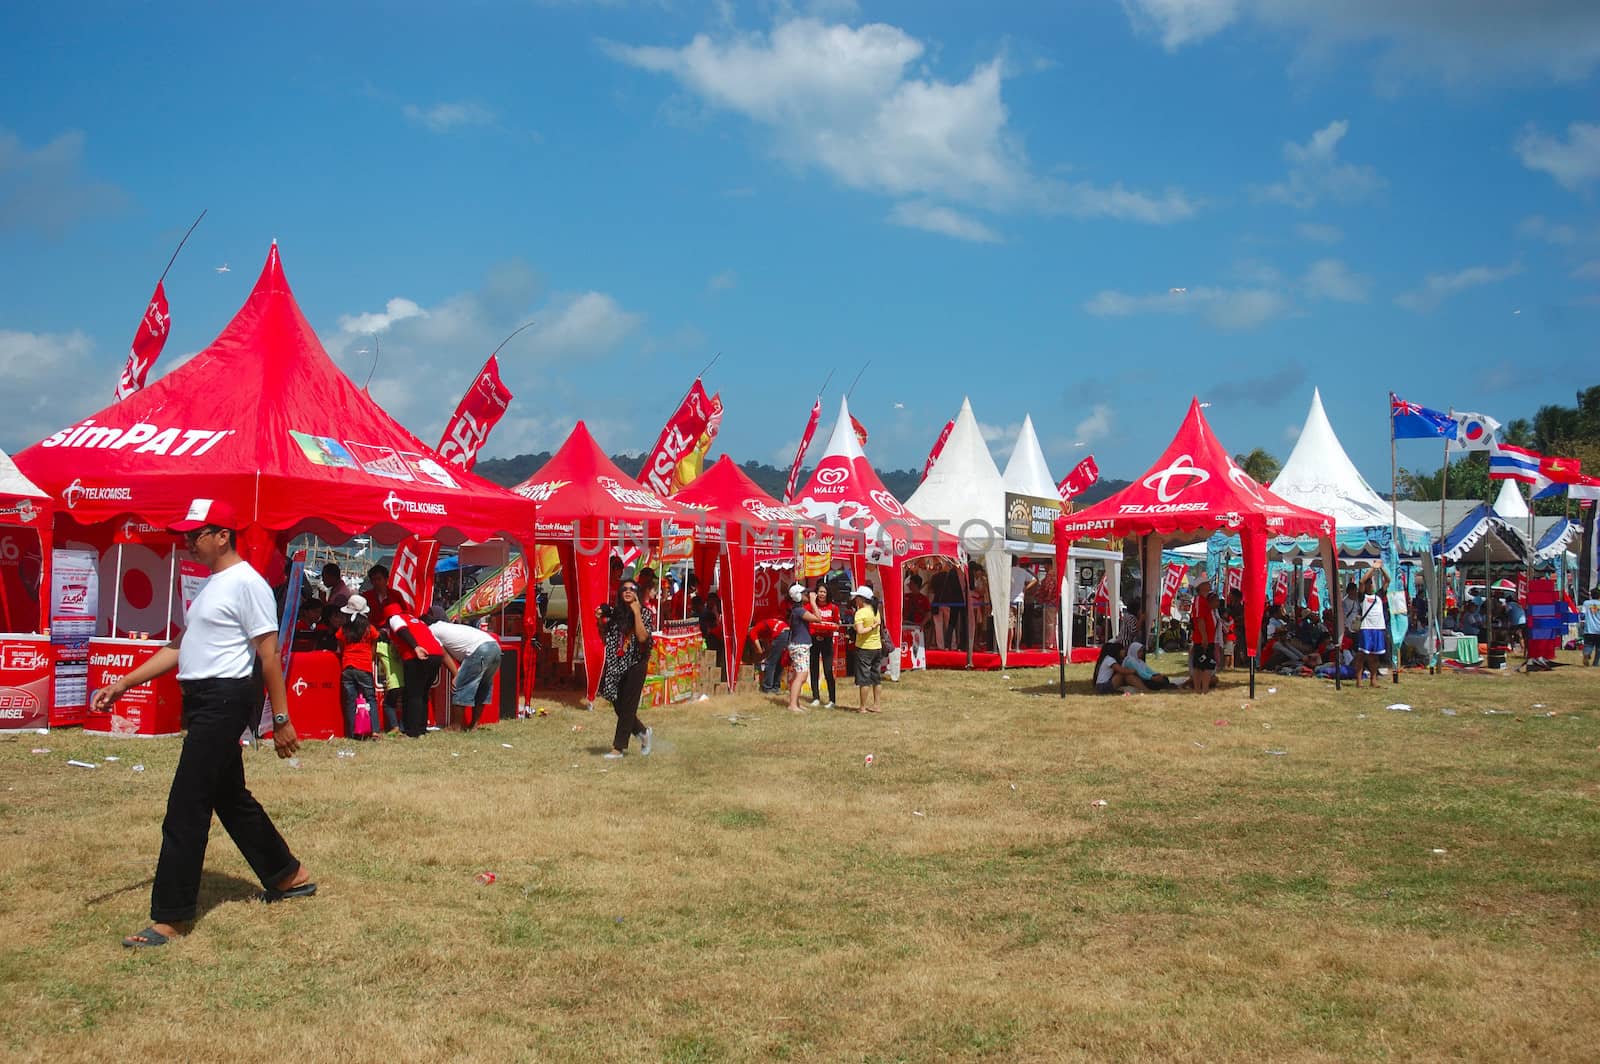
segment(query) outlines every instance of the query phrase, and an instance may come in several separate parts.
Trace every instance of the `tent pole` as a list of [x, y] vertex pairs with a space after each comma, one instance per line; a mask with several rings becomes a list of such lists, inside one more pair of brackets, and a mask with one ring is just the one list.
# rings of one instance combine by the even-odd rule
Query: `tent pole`
[[[1441, 551], [1441, 564], [1436, 575], [1434, 594], [1431, 598], [1433, 608], [1429, 627], [1436, 628], [1439, 634], [1433, 638], [1433, 651], [1430, 657], [1430, 670], [1434, 675], [1441, 671], [1442, 615], [1444, 608], [1444, 582], [1445, 568], [1443, 564], [1442, 549], [1446, 535], [1445, 521], [1446, 501], [1448, 497], [1448, 475], [1450, 464], [1450, 441], [1447, 436], [1444, 441], [1444, 450], [1441, 477], [1439, 542]], [[1454, 417], [1453, 406], [1449, 413]]]
[[1256, 655], [1248, 652], [1247, 657], [1249, 664], [1249, 698], [1255, 699], [1256, 672]]
[[[1391, 428], [1391, 541], [1389, 547], [1391, 580], [1399, 577], [1398, 552], [1397, 482], [1397, 451], [1392, 409], [1389, 421]], [[1397, 685], [1400, 681], [1400, 648], [1394, 637], [1392, 619], [1385, 634], [1390, 645], [1391, 671], [1392, 682]], [[1385, 594], [1392, 596], [1392, 585], [1386, 582]]]

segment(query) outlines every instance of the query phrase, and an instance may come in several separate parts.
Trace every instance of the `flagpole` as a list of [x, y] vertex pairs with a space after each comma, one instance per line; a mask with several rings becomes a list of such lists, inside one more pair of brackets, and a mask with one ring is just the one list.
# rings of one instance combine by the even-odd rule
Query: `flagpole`
[[207, 213], [207, 209], [203, 209], [201, 213], [191, 225], [177, 246], [158, 280], [159, 286], [164, 280], [189, 237]]
[[[1391, 540], [1389, 548], [1390, 567], [1393, 571], [1390, 575], [1391, 580], [1399, 578], [1398, 555], [1397, 481], [1397, 451], [1392, 399], [1389, 418], [1391, 429]], [[1399, 667], [1400, 659], [1399, 648], [1395, 642], [1391, 618], [1390, 630], [1386, 633], [1390, 646], [1392, 683], [1396, 684], [1400, 683]], [[1391, 593], [1386, 581], [1385, 594]]]
[[869, 358], [863, 365], [856, 375], [846, 393], [846, 400], [848, 400], [860, 378], [866, 369], [870, 367], [871, 359]]
[[[1440, 559], [1436, 568], [1433, 610], [1430, 626], [1436, 626], [1439, 635], [1434, 637], [1430, 671], [1435, 675], [1439, 671], [1441, 658], [1442, 616], [1444, 598], [1443, 585], [1446, 573], [1442, 547], [1446, 536], [1446, 500], [1448, 496], [1448, 475], [1450, 464], [1449, 436], [1444, 438], [1443, 461], [1441, 476], [1440, 519]], [[1454, 417], [1453, 406], [1449, 413]]]

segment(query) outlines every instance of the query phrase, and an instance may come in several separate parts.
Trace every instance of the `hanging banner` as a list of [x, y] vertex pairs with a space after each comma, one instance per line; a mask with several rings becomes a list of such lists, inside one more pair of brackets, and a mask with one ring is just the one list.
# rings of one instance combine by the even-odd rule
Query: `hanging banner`
[[426, 611], [431, 602], [434, 572], [440, 547], [439, 541], [412, 535], [400, 543], [391, 562], [389, 588], [411, 612], [419, 616]]
[[1063, 501], [1069, 501], [1086, 490], [1098, 481], [1100, 474], [1094, 457], [1090, 455], [1078, 464], [1058, 485], [1058, 491]]
[[53, 703], [50, 712], [51, 726], [83, 724], [87, 708], [88, 643], [96, 631], [99, 602], [99, 560], [96, 551], [59, 549], [52, 552], [52, 563], [49, 631], [56, 659]]
[[505, 413], [513, 396], [501, 378], [497, 355], [491, 355], [461, 399], [455, 412], [445, 429], [437, 449], [447, 461], [465, 471], [471, 470], [490, 433]]
[[1282, 606], [1287, 603], [1290, 580], [1290, 573], [1287, 567], [1279, 569], [1272, 582], [1269, 601], [1273, 604]]
[[517, 599], [526, 590], [528, 583], [527, 557], [520, 555], [511, 560], [508, 564], [497, 569], [447, 610], [447, 617], [453, 621], [461, 621], [497, 611]]
[[1094, 610], [1097, 616], [1109, 616], [1110, 610], [1110, 594], [1107, 574], [1103, 574], [1094, 594]]
[[1189, 564], [1166, 564], [1163, 574], [1159, 612], [1162, 617], [1170, 615], [1172, 605], [1178, 589], [1182, 587], [1189, 569]]
[[1237, 591], [1242, 593], [1242, 583], [1243, 571], [1242, 567], [1235, 566], [1227, 568], [1226, 589], [1229, 594]]
[[820, 420], [821, 411], [819, 395], [810, 412], [806, 426], [798, 446], [789, 474], [783, 498], [786, 504], [792, 501], [797, 485], [804, 457], [814, 436]]
[[0, 732], [44, 729], [48, 728], [52, 693], [51, 686], [52, 656], [50, 642], [45, 636], [22, 635], [12, 636], [0, 636]]
[[170, 329], [170, 313], [163, 282], [159, 280], [131, 345], [128, 361], [123, 370], [114, 392], [114, 400], [121, 401], [145, 386], [148, 373], [163, 349]]
[[682, 402], [666, 423], [654, 446], [647, 454], [637, 479], [663, 498], [670, 496], [675, 488], [675, 472], [679, 462], [689, 455], [702, 434], [706, 432], [712, 413], [712, 405], [700, 379], [696, 378]]
[[1316, 617], [1320, 617], [1322, 609], [1320, 599], [1318, 579], [1318, 570], [1307, 570], [1304, 575], [1305, 583], [1304, 601], [1308, 610]]
[[723, 405], [719, 393], [710, 398], [710, 413], [706, 425], [687, 456], [678, 462], [674, 469], [673, 494], [693, 482], [703, 470], [705, 459], [716, 438], [723, 415]]
[[1007, 540], [1028, 543], [1041, 546], [1052, 546], [1055, 539], [1054, 531], [1055, 523], [1061, 513], [1062, 503], [1061, 499], [1049, 499], [1009, 492], [1004, 493], [1004, 511], [1006, 519], [1005, 536]]
[[932, 466], [940, 455], [954, 427], [954, 419], [946, 423], [928, 455], [922, 474], [922, 479], [925, 480]]

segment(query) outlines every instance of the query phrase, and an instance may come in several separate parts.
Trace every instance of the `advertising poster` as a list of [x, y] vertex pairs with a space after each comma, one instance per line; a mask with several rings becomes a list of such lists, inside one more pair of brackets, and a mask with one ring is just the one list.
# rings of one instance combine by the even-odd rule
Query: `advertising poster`
[[41, 730], [48, 728], [52, 695], [52, 654], [48, 640], [42, 636], [0, 637], [0, 733], [27, 730]]
[[94, 551], [61, 549], [53, 551], [49, 631], [56, 659], [53, 705], [51, 716], [51, 725], [77, 725], [83, 722], [87, 704], [88, 642], [95, 633], [99, 604], [99, 558]]

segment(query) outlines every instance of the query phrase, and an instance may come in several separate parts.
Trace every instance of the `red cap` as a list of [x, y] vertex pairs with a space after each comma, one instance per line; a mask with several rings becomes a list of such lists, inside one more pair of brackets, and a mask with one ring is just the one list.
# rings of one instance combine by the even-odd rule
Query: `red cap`
[[236, 531], [242, 526], [237, 511], [227, 503], [220, 500], [197, 498], [192, 501], [188, 511], [184, 518], [167, 526], [172, 532], [187, 532], [206, 527], [224, 528]]

